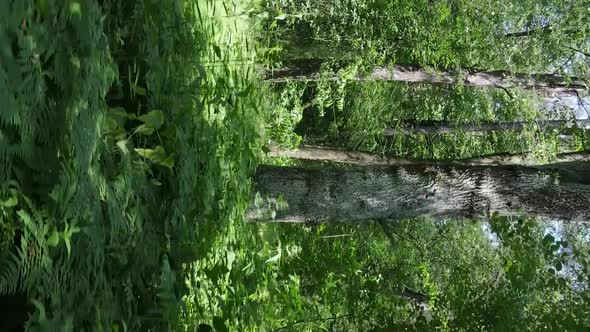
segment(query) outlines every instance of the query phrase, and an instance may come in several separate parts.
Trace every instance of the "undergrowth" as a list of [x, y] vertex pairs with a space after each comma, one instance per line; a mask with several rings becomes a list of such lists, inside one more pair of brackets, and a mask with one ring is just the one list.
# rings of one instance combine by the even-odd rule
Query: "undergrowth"
[[22, 293], [31, 302], [31, 314], [25, 326], [31, 331], [118, 330], [169, 330], [179, 328], [183, 294], [187, 294], [185, 280], [191, 273], [187, 264], [207, 255], [220, 235], [230, 233], [232, 222], [240, 222], [249, 197], [249, 177], [260, 149], [257, 122], [258, 97], [253, 89], [252, 75], [225, 67], [218, 71], [209, 70], [204, 62], [212, 54], [221, 58], [225, 52], [201, 25], [203, 18], [196, 1], [104, 1], [88, 0], [64, 2], [49, 1], [5, 1], [0, 4], [0, 41], [3, 46], [0, 61], [0, 132], [1, 198], [0, 223], [3, 229], [1, 260], [0, 294]]
[[[295, 148], [300, 144], [329, 146], [416, 159], [439, 160], [471, 158], [494, 154], [528, 154], [540, 162], [552, 162], [559, 153], [586, 151], [590, 148], [590, 136], [587, 130], [566, 123], [572, 119], [573, 112], [568, 109], [548, 109], [543, 100], [533, 94], [515, 89], [510, 91], [466, 88], [462, 86], [448, 87], [436, 87], [389, 82], [375, 82], [321, 83], [315, 84], [296, 82], [290, 82], [272, 86], [279, 107], [270, 113], [272, 126], [267, 133], [272, 145], [285, 149]], [[461, 126], [468, 125], [472, 126], [508, 123], [523, 122], [523, 128], [478, 132], [463, 132]], [[447, 133], [428, 133], [412, 132], [412, 128], [430, 124], [442, 124], [455, 129]], [[543, 120], [556, 119], [564, 121], [560, 127], [544, 127]], [[385, 130], [396, 130], [395, 134], [386, 135]], [[275, 162], [265, 158], [265, 162]]]

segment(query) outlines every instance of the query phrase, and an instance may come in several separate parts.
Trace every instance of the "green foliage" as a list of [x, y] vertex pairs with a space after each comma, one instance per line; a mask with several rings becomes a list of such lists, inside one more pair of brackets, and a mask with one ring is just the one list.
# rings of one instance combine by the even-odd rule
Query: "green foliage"
[[[347, 80], [371, 64], [402, 62], [454, 68], [486, 65], [485, 69], [542, 70], [565, 55], [563, 45], [576, 46], [586, 31], [587, 12], [577, 4], [568, 9], [559, 0], [551, 10], [528, 1], [510, 8], [499, 2], [435, 1], [295, 1], [147, 0], [117, 1], [76, 0], [0, 1], [0, 259], [0, 295], [25, 294], [31, 309], [25, 328], [31, 331], [136, 331], [194, 330], [210, 326], [217, 331], [295, 331], [466, 330], [508, 328], [526, 320], [523, 330], [587, 328], [588, 239], [575, 232], [560, 237], [546, 233], [541, 222], [492, 217], [490, 234], [475, 222], [408, 220], [393, 224], [372, 222], [365, 225], [292, 225], [246, 223], [251, 177], [264, 143], [292, 149], [302, 142], [326, 143], [417, 158], [460, 158], [489, 152], [534, 150], [548, 160], [559, 149], [557, 132], [547, 133], [533, 125], [522, 133], [496, 133], [476, 138], [461, 132], [442, 137], [412, 136], [383, 139], [382, 129], [412, 121], [441, 120], [454, 124], [537, 119], [535, 100], [520, 91], [487, 91], [381, 83], [351, 83]], [[323, 69], [317, 84], [288, 82], [272, 87], [259, 82], [258, 64], [271, 66], [308, 58], [321, 58]], [[539, 36], [505, 41], [503, 23], [513, 21], [513, 26], [539, 30]], [[556, 33], [541, 33], [545, 26], [537, 18], [555, 10]], [[574, 150], [590, 147], [587, 134], [575, 127]], [[567, 45], [562, 43], [567, 23], [577, 26]], [[499, 16], [480, 14], [493, 9]], [[334, 81], [331, 72], [337, 72], [342, 79]], [[577, 63], [571, 72], [584, 72]]]
[[[541, 162], [551, 162], [558, 153], [584, 150], [589, 134], [574, 130], [569, 139], [563, 139], [561, 130], [546, 130], [534, 123], [544, 118], [539, 114], [544, 102], [539, 96], [514, 89], [493, 91], [466, 88], [461, 85], [449, 87], [428, 87], [385, 82], [347, 82], [346, 74], [366, 71], [376, 65], [413, 64], [434, 72], [439, 69], [449, 70], [459, 77], [475, 69], [527, 73], [556, 73], [583, 77], [587, 71], [585, 32], [589, 29], [587, 8], [577, 3], [558, 1], [540, 4], [533, 1], [412, 1], [350, 0], [302, 2], [298, 1], [264, 0], [257, 9], [261, 43], [271, 50], [281, 50], [265, 63], [269, 68], [306, 75], [314, 74], [314, 81], [300, 86], [293, 93], [294, 82], [273, 86], [284, 100], [286, 91], [292, 100], [281, 104], [305, 105], [303, 119], [296, 129], [303, 143], [331, 145], [377, 153], [422, 159], [460, 159], [496, 153], [529, 153]], [[517, 120], [530, 122], [524, 130], [476, 134], [457, 132], [441, 135], [415, 134], [384, 137], [383, 128], [402, 129], [422, 121], [443, 121], [452, 126]], [[293, 135], [288, 132], [293, 122], [280, 121], [289, 125], [273, 126], [272, 140], [281, 142]], [[333, 80], [334, 72], [345, 72], [339, 80]], [[289, 149], [291, 144], [278, 143]]]
[[264, 96], [266, 96], [264, 110], [265, 136], [274, 143], [283, 148], [293, 148], [298, 147], [301, 141], [301, 137], [295, 133], [295, 128], [302, 118], [305, 107], [301, 102], [304, 89], [296, 83], [290, 82], [285, 87], [281, 87], [279, 92], [268, 91]]
[[[287, 61], [295, 59], [335, 59], [347, 61], [362, 59], [366, 64], [395, 63], [414, 64], [439, 68], [479, 68], [527, 72], [544, 72], [555, 69], [555, 64], [571, 59], [570, 71], [561, 66], [557, 71], [582, 73], [586, 71], [584, 61], [570, 48], [584, 45], [589, 25], [587, 8], [581, 3], [566, 1], [555, 1], [540, 3], [533, 1], [476, 1], [426, 0], [414, 1], [392, 0], [326, 0], [312, 1], [269, 0], [263, 1], [262, 10], [268, 13], [263, 28], [270, 33], [263, 37], [272, 45], [279, 45], [282, 50], [282, 59]], [[522, 35], [509, 35], [526, 32]]]
[[281, 329], [288, 331], [304, 331], [327, 330], [334, 331], [447, 330], [456, 331], [505, 330], [517, 325], [524, 331], [536, 331], [541, 329], [574, 331], [587, 329], [589, 323], [583, 313], [587, 304], [587, 289], [579, 287], [588, 276], [588, 270], [577, 269], [587, 260], [587, 248], [577, 247], [587, 242], [579, 230], [571, 233], [555, 232], [550, 225], [528, 218], [512, 219], [493, 216], [490, 223], [457, 221], [435, 222], [428, 220], [406, 220], [395, 223], [369, 223], [361, 225], [322, 225], [307, 227], [296, 225], [281, 225], [281, 245], [302, 244], [299, 255], [283, 261], [279, 276], [298, 275], [302, 307], [298, 316], [285, 322]]
[[[345, 90], [344, 107], [340, 109], [334, 106], [322, 111], [318, 108], [307, 110], [295, 131], [305, 138], [304, 143], [315, 145], [319, 144], [338, 146], [349, 149], [420, 159], [460, 159], [498, 153], [531, 153], [541, 161], [551, 161], [560, 152], [585, 150], [584, 145], [588, 135], [582, 130], [573, 130], [565, 128], [548, 129], [536, 123], [544, 117], [541, 109], [542, 105], [534, 95], [516, 90], [511, 91], [470, 89], [460, 86], [447, 88], [443, 87], [416, 86], [399, 83], [380, 82], [348, 83]], [[508, 130], [478, 133], [462, 132], [458, 126], [508, 122], [523, 121], [528, 123], [523, 130]], [[429, 122], [446, 124], [450, 127], [458, 127], [454, 132], [442, 134], [414, 133], [403, 133], [406, 129]], [[384, 136], [385, 128], [398, 130], [395, 136]], [[571, 134], [571, 140], [564, 140], [562, 134]]]
[[25, 293], [34, 309], [27, 324], [27, 330], [174, 330], [180, 316], [187, 272], [182, 266], [197, 259], [203, 229], [211, 231], [211, 242], [203, 241], [206, 249], [231, 221], [240, 222], [247, 202], [249, 187], [248, 175], [253, 167], [258, 148], [257, 119], [258, 96], [252, 92], [252, 81], [245, 72], [226, 67], [220, 72], [206, 71], [202, 63], [208, 54], [206, 27], [200, 25], [197, 3], [192, 1], [84, 1], [2, 2], [0, 34], [2, 50], [0, 77], [2, 111], [0, 115], [2, 181], [1, 227], [18, 235], [15, 247], [9, 233], [2, 233], [2, 245], [11, 249], [1, 253], [0, 294]]

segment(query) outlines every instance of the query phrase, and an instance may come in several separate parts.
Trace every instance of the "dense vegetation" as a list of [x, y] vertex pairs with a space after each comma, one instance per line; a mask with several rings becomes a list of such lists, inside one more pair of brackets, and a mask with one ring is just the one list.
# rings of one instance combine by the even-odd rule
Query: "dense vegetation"
[[[459, 330], [586, 331], [590, 326], [590, 245], [586, 223], [542, 220], [533, 216], [505, 216], [482, 210], [480, 220], [437, 220], [426, 216], [409, 220], [368, 220], [360, 224], [332, 224], [312, 219], [304, 224], [271, 222], [290, 203], [250, 191], [258, 163], [326, 168], [346, 166], [266, 156], [265, 152], [310, 144], [418, 160], [454, 160], [498, 154], [524, 154], [543, 165], [566, 153], [586, 153], [590, 148], [589, 130], [575, 121], [585, 109], [583, 92], [558, 97], [516, 87], [498, 88], [361, 79], [375, 67], [406, 65], [437, 75], [444, 71], [457, 78], [481, 70], [509, 75], [556, 74], [570, 82], [587, 80], [590, 11], [585, 1], [418, 0], [414, 1], [172, 0], [10, 0], [0, 1], [0, 292], [2, 303], [12, 309], [0, 315], [0, 330], [61, 331], [338, 331]], [[463, 127], [517, 122], [524, 124], [511, 130], [463, 131]], [[434, 123], [455, 129], [445, 133], [411, 131]], [[266, 222], [248, 222], [249, 211], [267, 209]], [[588, 178], [575, 185], [587, 193]], [[561, 121], [559, 126], [544, 126], [547, 119]], [[294, 73], [306, 79], [289, 80]], [[271, 81], [282, 74], [287, 80]]]

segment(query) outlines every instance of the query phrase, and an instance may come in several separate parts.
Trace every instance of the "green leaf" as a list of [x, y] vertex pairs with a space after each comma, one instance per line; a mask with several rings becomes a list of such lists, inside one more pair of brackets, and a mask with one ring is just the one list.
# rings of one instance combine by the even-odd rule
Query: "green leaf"
[[57, 231], [54, 231], [48, 239], [47, 242], [48, 246], [53, 247], [57, 246], [59, 243], [59, 235]]
[[121, 152], [125, 155], [129, 152], [127, 148], [127, 140], [121, 140], [116, 143], [117, 147], [121, 150]]
[[225, 324], [225, 320], [223, 317], [215, 316], [213, 319], [213, 325], [216, 332], [230, 332]]
[[218, 58], [222, 58], [221, 54], [221, 50], [219, 46], [215, 44], [213, 45], [213, 49]]
[[134, 133], [143, 134], [141, 135], [149, 136], [153, 134], [154, 132], [154, 128], [150, 127], [145, 124], [142, 124], [136, 128]]
[[37, 7], [41, 16], [46, 16], [48, 9], [47, 0], [37, 0]]
[[70, 3], [70, 9], [69, 7], [70, 13], [70, 14], [78, 16], [82, 15], [81, 14], [81, 6], [79, 2], [75, 1], [74, 1]]
[[563, 267], [562, 263], [558, 261], [555, 266], [555, 268], [557, 271], [561, 271]]
[[254, 205], [258, 210], [260, 207], [262, 202], [263, 202], [260, 192], [256, 192], [254, 201]]
[[506, 272], [510, 270], [510, 268], [513, 264], [513, 261], [508, 257], [506, 257], [504, 262], [504, 266], [503, 267]]
[[80, 65], [80, 60], [79, 58], [75, 56], [71, 56], [70, 58], [70, 62], [77, 68], [75, 69], [80, 69], [81, 63]]
[[35, 306], [39, 313], [39, 321], [42, 322], [46, 322], [47, 320], [46, 311], [44, 306], [43, 303], [35, 299], [31, 299], [31, 303]]
[[138, 120], [142, 121], [145, 125], [156, 130], [160, 129], [164, 122], [164, 115], [162, 111], [160, 110], [152, 110], [152, 111], [144, 115], [138, 117]]
[[131, 81], [130, 85], [133, 91], [137, 94], [142, 96], [146, 96], [147, 94], [147, 90], [144, 88], [132, 82]]
[[227, 258], [227, 268], [230, 272], [231, 271], [233, 263], [235, 262], [236, 256], [236, 255], [233, 251], [229, 250], [226, 252]]
[[9, 208], [16, 206], [18, 203], [18, 198], [14, 196], [11, 197], [4, 201], [0, 201], [0, 206], [6, 207]]
[[70, 256], [71, 252], [71, 245], [69, 237], [64, 237], [64, 241], [66, 246], [68, 258]]
[[131, 119], [135, 119], [137, 118], [135, 114], [131, 113], [127, 113], [124, 108], [116, 107], [118, 108], [113, 108], [108, 111], [107, 115], [109, 116], [126, 118]]
[[212, 332], [213, 330], [213, 329], [210, 325], [206, 324], [200, 324], [198, 327], [198, 328], [197, 332]]
[[162, 146], [158, 145], [155, 149], [135, 149], [136, 152], [141, 156], [148, 159], [154, 163], [170, 168], [174, 166], [173, 154], [168, 155], [165, 150]]
[[282, 252], [280, 248], [278, 250], [278, 254], [266, 260], [265, 263], [277, 263], [279, 261]]
[[158, 162], [166, 158], [166, 154], [165, 150], [162, 146], [158, 145], [155, 149], [146, 149], [136, 148], [135, 151], [141, 156], [154, 162]]
[[171, 169], [174, 167], [175, 163], [174, 157], [173, 154], [171, 154], [163, 160], [164, 161], [159, 162], [159, 164], [168, 168]]
[[552, 243], [556, 240], [555, 239], [551, 234], [546, 234], [543, 240], [544, 242], [548, 243]]

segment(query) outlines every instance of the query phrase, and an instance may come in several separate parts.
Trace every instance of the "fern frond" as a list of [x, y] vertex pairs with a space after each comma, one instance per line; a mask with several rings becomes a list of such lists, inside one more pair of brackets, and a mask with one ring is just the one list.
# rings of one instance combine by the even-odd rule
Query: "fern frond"
[[10, 251], [5, 258], [1, 261], [0, 278], [0, 294], [5, 295], [11, 295], [15, 294], [18, 290], [19, 283], [20, 279], [20, 273], [19, 269], [20, 263], [20, 258]]

